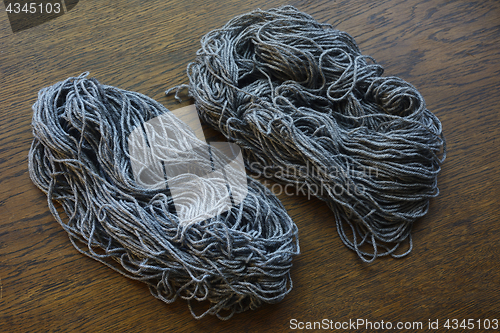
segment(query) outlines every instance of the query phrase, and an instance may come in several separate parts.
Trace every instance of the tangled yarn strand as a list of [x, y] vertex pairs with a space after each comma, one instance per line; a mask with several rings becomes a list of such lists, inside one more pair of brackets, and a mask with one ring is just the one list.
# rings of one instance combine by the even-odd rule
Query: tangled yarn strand
[[[248, 186], [244, 200], [227, 210], [219, 209], [226, 197], [221, 196], [215, 183], [197, 177], [200, 198], [174, 204], [164, 179], [158, 179], [159, 186], [146, 187], [134, 177], [129, 136], [138, 128], [148, 131], [148, 121], [161, 116], [165, 121], [163, 131], [179, 136], [180, 144], [187, 148], [203, 144], [189, 128], [159, 103], [144, 95], [101, 84], [84, 73], [41, 90], [35, 104], [32, 125], [34, 138], [29, 155], [29, 170], [31, 179], [47, 195], [49, 208], [56, 219], [67, 232], [73, 245], [81, 252], [130, 278], [145, 282], [154, 296], [168, 303], [173, 302], [178, 297], [188, 300], [192, 314], [198, 319], [210, 313], [226, 320], [235, 313], [259, 307], [263, 302], [276, 303], [283, 299], [292, 287], [290, 272], [292, 257], [299, 253], [297, 228], [277, 198], [264, 187], [230, 165], [224, 167], [228, 179], [245, 177]], [[219, 162], [220, 156], [213, 147], [210, 158], [195, 149], [183, 151], [168, 150], [165, 154], [174, 154], [171, 162], [206, 167]], [[193, 202], [201, 198], [220, 211], [212, 217], [205, 218]], [[191, 306], [194, 301], [209, 301], [209, 309], [197, 316]], [[148, 137], [150, 147], [166, 144], [168, 140], [157, 135]], [[177, 179], [182, 186], [184, 173], [168, 179], [169, 190], [174, 190]], [[143, 159], [149, 161], [163, 156], [152, 156], [160, 150], [145, 149]], [[184, 223], [179, 218], [179, 211], [195, 214], [194, 220]], [[58, 211], [55, 202], [61, 204], [66, 216]]]
[[[203, 38], [195, 61], [188, 65], [189, 95], [193, 97], [201, 118], [243, 149], [247, 168], [259, 174], [271, 175], [275, 181], [300, 187], [305, 185], [309, 193], [325, 201], [333, 212], [340, 237], [346, 246], [355, 251], [363, 261], [370, 262], [379, 256], [402, 257], [412, 250], [411, 231], [414, 220], [426, 214], [430, 198], [438, 195], [437, 178], [446, 150], [441, 124], [437, 117], [426, 108], [424, 99], [412, 85], [397, 77], [382, 77], [383, 68], [370, 57], [362, 55], [353, 37], [288, 6], [266, 11], [257, 10], [234, 18], [221, 28], [207, 33]], [[402, 243], [409, 243], [407, 251], [397, 251]]]

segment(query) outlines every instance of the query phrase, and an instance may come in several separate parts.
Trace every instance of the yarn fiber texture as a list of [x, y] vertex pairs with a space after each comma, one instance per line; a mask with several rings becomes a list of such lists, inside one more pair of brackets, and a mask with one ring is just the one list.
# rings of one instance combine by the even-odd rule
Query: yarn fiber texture
[[[29, 171], [31, 179], [47, 196], [50, 211], [68, 234], [71, 242], [77, 250], [128, 277], [146, 283], [154, 296], [169, 304], [179, 297], [188, 300], [190, 310], [197, 319], [210, 314], [225, 320], [235, 313], [257, 308], [263, 303], [277, 303], [293, 288], [290, 273], [293, 257], [299, 253], [297, 228], [277, 198], [261, 184], [248, 178], [246, 195], [241, 203], [212, 217], [189, 223], [180, 223], [168, 188], [141, 185], [132, 172], [128, 138], [135, 128], [147, 125], [147, 121], [169, 113], [165, 107], [145, 95], [102, 84], [84, 74], [78, 77], [72, 77], [41, 90], [33, 107], [32, 127], [34, 138], [29, 155]], [[184, 144], [203, 144], [185, 124], [172, 118], [171, 130], [184, 134]], [[214, 164], [217, 154], [212, 154], [212, 160], [198, 156], [199, 151], [191, 150], [189, 154], [178, 157], [192, 164]], [[211, 182], [205, 182], [199, 193], [211, 200], [215, 208], [218, 204], [217, 193], [210, 192], [215, 188]], [[191, 305], [195, 301], [208, 301], [208, 309], [200, 315], [195, 314]], [[248, 176], [227, 165], [225, 171], [238, 177]], [[188, 201], [183, 209], [192, 209]], [[155, 150], [145, 150], [145, 154], [152, 154]], [[56, 202], [62, 206], [64, 213], [56, 206]]]
[[349, 249], [354, 250], [363, 261], [370, 262], [381, 256], [403, 257], [412, 251], [411, 229], [415, 220], [428, 212], [429, 199], [438, 195], [437, 176], [447, 151], [440, 121], [426, 106], [423, 98], [414, 86], [398, 77], [384, 77], [382, 67], [372, 58], [361, 53], [354, 39], [347, 33], [318, 22], [309, 15], [289, 6], [264, 11], [258, 10], [233, 18], [221, 28], [207, 33], [202, 39], [196, 58], [187, 68], [189, 83], [167, 90], [167, 94], [187, 87], [190, 96], [194, 98], [200, 117], [243, 150], [247, 169], [283, 184], [292, 184], [300, 194], [312, 194], [325, 201], [333, 212], [340, 238]]

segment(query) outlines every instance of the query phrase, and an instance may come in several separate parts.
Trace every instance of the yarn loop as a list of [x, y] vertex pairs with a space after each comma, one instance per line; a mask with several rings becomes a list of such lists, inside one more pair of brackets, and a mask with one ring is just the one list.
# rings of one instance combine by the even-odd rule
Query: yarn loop
[[[196, 58], [187, 68], [189, 84], [169, 89], [167, 93], [187, 87], [196, 104], [200, 117], [243, 150], [247, 168], [261, 175], [266, 171], [276, 182], [298, 186], [306, 184], [309, 192], [327, 203], [333, 212], [340, 237], [347, 247], [355, 251], [363, 261], [370, 262], [379, 256], [402, 257], [412, 250], [411, 231], [414, 221], [428, 212], [429, 199], [438, 195], [437, 178], [446, 150], [441, 124], [437, 117], [427, 109], [423, 97], [412, 85], [397, 77], [384, 77], [382, 67], [372, 58], [361, 53], [354, 39], [348, 34], [322, 23], [290, 6], [265, 11], [257, 10], [234, 18], [221, 28], [207, 33], [202, 39]], [[405, 252], [397, 249], [406, 241], [409, 247]]]
[[[263, 303], [277, 303], [293, 288], [290, 273], [292, 257], [299, 253], [297, 228], [277, 198], [263, 186], [251, 178], [247, 178], [248, 187], [243, 201], [212, 217], [184, 224], [180, 223], [176, 209], [192, 210], [194, 205], [189, 201], [178, 206], [173, 201], [168, 189], [161, 186], [143, 186], [133, 174], [129, 138], [134, 129], [146, 126], [147, 122], [160, 116], [169, 116], [171, 121], [164, 124], [171, 133], [184, 133], [184, 145], [192, 144], [199, 147], [203, 144], [186, 125], [170, 116], [168, 110], [159, 103], [144, 95], [101, 84], [96, 79], [88, 79], [86, 73], [41, 90], [33, 107], [32, 125], [34, 138], [29, 155], [29, 170], [31, 179], [47, 196], [50, 211], [69, 235], [70, 240], [77, 250], [130, 278], [146, 283], [154, 296], [169, 304], [179, 297], [188, 300], [192, 314], [197, 318], [210, 314], [226, 319], [239, 312], [256, 308]], [[201, 149], [194, 149], [182, 155], [174, 155], [187, 164], [208, 167], [217, 162], [218, 155], [213, 152], [210, 159], [200, 155]], [[214, 208], [225, 198], [212, 195], [217, 185], [198, 176], [199, 193], [205, 194], [192, 200], [207, 199]], [[208, 301], [210, 306], [202, 315], [196, 315], [191, 307], [193, 301]], [[228, 177], [248, 177], [227, 164], [224, 169]], [[154, 149], [144, 149], [144, 160], [154, 160]], [[167, 180], [169, 185], [186, 175], [180, 174]], [[66, 216], [57, 209], [55, 202], [61, 204]], [[162, 141], [157, 137], [151, 145]], [[158, 184], [166, 183], [164, 178]]]

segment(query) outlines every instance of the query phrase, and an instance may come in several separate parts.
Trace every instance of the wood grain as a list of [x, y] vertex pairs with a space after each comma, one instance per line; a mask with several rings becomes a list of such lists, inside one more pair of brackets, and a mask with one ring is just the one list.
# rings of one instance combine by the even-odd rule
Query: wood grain
[[399, 260], [381, 258], [372, 264], [364, 264], [342, 244], [337, 234], [332, 214], [322, 201], [296, 196], [279, 196], [300, 230], [301, 255], [296, 257], [292, 270], [293, 290], [282, 302], [238, 315], [226, 322], [212, 317], [194, 321], [182, 299], [169, 306], [153, 298], [145, 285], [125, 278], [77, 252], [47, 209], [46, 197], [30, 181], [27, 169], [27, 156], [32, 138], [30, 124], [33, 104], [40, 88], [86, 71], [104, 83], [146, 94], [169, 107], [182, 107], [163, 93], [166, 88], [186, 82], [185, 67], [194, 57], [202, 34], [222, 25], [234, 16], [258, 8], [266, 9], [286, 3], [282, 1], [196, 1], [83, 0], [68, 13], [44, 24], [13, 34], [4, 7], [0, 1], [0, 332], [153, 332], [176, 331], [289, 332], [291, 319], [306, 322], [326, 319], [342, 322], [360, 318], [372, 321], [408, 322], [421, 321], [426, 329], [429, 320], [444, 324], [446, 319], [500, 319], [500, 223], [499, 126], [500, 84], [500, 3], [496, 1], [391, 0], [373, 1], [293, 1], [287, 2], [323, 21], [331, 23], [354, 36], [363, 53], [372, 56], [385, 67], [385, 75], [399, 76], [416, 86], [425, 98], [427, 105], [442, 121], [448, 145], [448, 156], [438, 180], [441, 194], [431, 202], [429, 213], [414, 225], [414, 249], [410, 256]]

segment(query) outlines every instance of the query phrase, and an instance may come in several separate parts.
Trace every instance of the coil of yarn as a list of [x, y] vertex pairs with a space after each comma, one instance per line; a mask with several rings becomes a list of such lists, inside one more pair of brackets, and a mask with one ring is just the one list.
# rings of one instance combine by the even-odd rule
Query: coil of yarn
[[363, 261], [370, 262], [379, 256], [403, 257], [412, 250], [411, 229], [415, 220], [428, 212], [429, 199], [438, 195], [437, 177], [446, 152], [441, 123], [426, 107], [424, 99], [414, 86], [397, 77], [383, 77], [383, 68], [370, 57], [362, 54], [352, 36], [320, 22], [290, 6], [265, 11], [258, 10], [233, 18], [221, 28], [207, 33], [203, 38], [195, 60], [188, 65], [187, 72], [189, 83], [166, 90], [167, 94], [187, 88], [197, 107], [200, 117], [243, 150], [247, 168], [258, 175], [263, 175], [283, 184], [293, 184], [298, 190], [305, 185], [307, 192], [325, 201], [333, 212], [340, 238], [348, 248], [354, 250]]
[[[101, 262], [128, 277], [146, 283], [154, 296], [168, 303], [180, 297], [187, 300], [192, 314], [197, 318], [210, 314], [225, 320], [235, 313], [257, 308], [262, 303], [278, 303], [292, 288], [290, 273], [293, 257], [299, 253], [297, 228], [277, 198], [257, 181], [247, 178], [246, 195], [241, 203], [212, 217], [189, 223], [180, 223], [171, 197], [165, 188], [143, 187], [134, 176], [127, 139], [134, 129], [144, 125], [147, 121], [169, 113], [165, 107], [145, 95], [101, 84], [96, 80], [87, 78], [88, 72], [76, 77], [72, 77], [41, 90], [33, 107], [32, 127], [34, 138], [29, 155], [29, 170], [32, 181], [47, 195], [50, 211], [68, 234], [73, 245], [82, 253]], [[186, 144], [200, 142], [184, 123], [171, 117], [170, 130], [183, 133]], [[200, 151], [193, 150], [183, 157], [190, 163], [211, 165], [214, 161], [197, 155]], [[200, 315], [195, 314], [191, 306], [194, 301], [208, 301], [208, 309]], [[210, 192], [212, 184], [207, 181], [201, 191], [217, 206], [217, 196]], [[226, 173], [247, 177], [229, 166], [225, 166]], [[63, 207], [65, 214], [57, 210], [56, 201]], [[181, 203], [181, 208], [192, 209], [188, 203]]]

